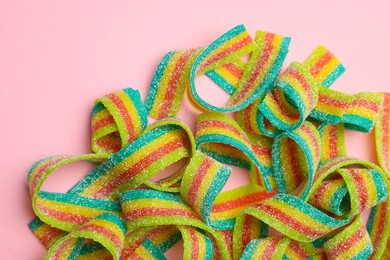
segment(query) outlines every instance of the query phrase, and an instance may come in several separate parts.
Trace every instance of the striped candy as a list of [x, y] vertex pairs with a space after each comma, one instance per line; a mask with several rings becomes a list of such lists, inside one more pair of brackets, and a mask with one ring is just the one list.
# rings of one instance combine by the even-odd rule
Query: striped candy
[[[281, 130], [293, 130], [299, 128], [317, 103], [318, 97], [318, 84], [310, 73], [307, 67], [293, 61], [278, 80], [273, 90], [266, 95], [260, 104], [259, 109], [264, 117], [277, 128]], [[259, 122], [264, 122], [261, 118]]]
[[[307, 197], [316, 170], [319, 163], [321, 154], [320, 149], [321, 146], [319, 133], [313, 124], [306, 121], [301, 127], [293, 131], [287, 131], [282, 133], [275, 138], [272, 147], [272, 163], [274, 171], [274, 175], [278, 192], [283, 193], [295, 194], [303, 199]], [[305, 181], [306, 187], [298, 193], [296, 193], [296, 189], [303, 183]]]
[[139, 91], [128, 88], [107, 95], [103, 97], [96, 99], [92, 112], [91, 120], [92, 140], [92, 150], [97, 153], [106, 153], [111, 154], [116, 152], [130, 143], [135, 140], [146, 127], [147, 123], [147, 116], [146, 111], [142, 103]]
[[[268, 175], [270, 174], [269, 168], [265, 166], [259, 161], [258, 157], [252, 148], [253, 148], [252, 144], [245, 132], [240, 128], [234, 120], [222, 114], [209, 112], [210, 113], [204, 113], [199, 116], [197, 121], [196, 142], [197, 148], [215, 159], [225, 163], [246, 168], [252, 164], [257, 167], [264, 186], [268, 190], [272, 190], [272, 186], [268, 179]], [[228, 146], [230, 150], [221, 148], [221, 147]]]
[[126, 232], [126, 226], [124, 221], [114, 214], [106, 213], [97, 216], [97, 217], [82, 225], [72, 232], [55, 243], [49, 250], [43, 259], [75, 259], [82, 247], [84, 239], [92, 239], [96, 242], [100, 243], [103, 247], [107, 249], [115, 260], [119, 260]]
[[[229, 251], [220, 235], [204, 223], [194, 210], [179, 198], [171, 194], [153, 190], [133, 190], [121, 194], [121, 203], [125, 220], [127, 221], [127, 228], [131, 231], [146, 227], [168, 225], [177, 225], [185, 240], [191, 239], [188, 242], [184, 241], [184, 245], [188, 247], [192, 245], [193, 249], [185, 249], [185, 252], [193, 252], [187, 256], [191, 259], [198, 259], [197, 255], [201, 254], [205, 256], [210, 253], [211, 247], [218, 251], [223, 259], [229, 259]], [[194, 230], [186, 230], [188, 226], [196, 227], [205, 231], [211, 235], [215, 241], [216, 244], [214, 248], [211, 238], [207, 239], [204, 233]], [[185, 225], [185, 229], [180, 227]]]
[[[389, 183], [388, 134], [390, 93], [367, 93], [347, 94], [328, 89], [345, 70], [339, 60], [322, 45], [318, 46], [303, 64], [293, 62], [277, 80], [290, 40], [280, 35], [258, 31], [254, 42], [244, 27], [240, 25], [225, 33], [206, 48], [173, 51], [164, 56], [155, 73], [144, 106], [137, 90], [124, 89], [97, 99], [92, 112], [92, 148], [95, 153], [77, 156], [56, 156], [43, 159], [34, 164], [27, 175], [34, 212], [38, 216], [28, 225], [49, 250], [44, 259], [166, 259], [164, 253], [183, 238], [184, 259], [350, 259], [373, 259], [390, 258], [389, 242]], [[46, 179], [61, 166], [82, 160], [94, 162], [98, 166], [65, 194], [40, 190]], [[344, 128], [370, 132], [374, 125], [380, 168], [369, 162], [346, 157]], [[224, 107], [218, 107], [204, 101], [197, 93], [195, 78], [205, 74], [231, 97]], [[200, 115], [197, 122], [196, 139], [185, 124], [173, 118], [177, 113], [185, 93], [192, 105], [200, 111], [209, 111]], [[221, 192], [232, 171], [224, 163], [249, 170], [250, 184]], [[371, 208], [370, 216], [366, 228], [360, 214]], [[151, 178], [164, 170], [169, 176], [156, 181]], [[236, 120], [217, 112], [236, 112]], [[179, 170], [172, 171], [170, 167], [181, 160], [182, 166]], [[147, 115], [159, 120], [147, 127]], [[248, 63], [240, 57], [250, 54]]]
[[158, 66], [152, 80], [147, 97], [145, 102], [145, 106], [148, 113], [152, 118], [157, 119], [176, 116], [182, 101], [186, 88], [189, 83], [189, 76], [191, 69], [196, 57], [198, 56], [202, 49], [188, 49], [190, 50], [176, 51], [172, 51], [165, 55]]

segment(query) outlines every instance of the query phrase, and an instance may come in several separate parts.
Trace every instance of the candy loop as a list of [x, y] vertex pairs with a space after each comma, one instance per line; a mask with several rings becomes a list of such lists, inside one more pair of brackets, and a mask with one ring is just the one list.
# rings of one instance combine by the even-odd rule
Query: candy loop
[[[196, 144], [201, 151], [209, 155], [215, 159], [225, 163], [246, 168], [250, 167], [252, 162], [259, 170], [259, 172], [263, 176], [259, 176], [262, 180], [265, 186], [264, 186], [268, 191], [272, 191], [272, 186], [268, 178], [270, 174], [269, 168], [261, 164], [255, 152], [253, 151], [251, 142], [246, 134], [237, 124], [234, 120], [222, 114], [209, 112], [211, 113], [204, 113], [199, 116], [197, 121]], [[226, 149], [221, 149], [221, 144], [224, 146], [229, 146], [235, 149], [235, 152], [231, 153]], [[237, 161], [238, 154], [242, 154]]]
[[265, 117], [277, 128], [281, 130], [293, 130], [299, 128], [316, 105], [318, 97], [318, 84], [310, 73], [308, 68], [305, 66], [293, 61], [278, 80], [275, 86], [264, 98], [261, 102], [258, 108]]
[[116, 152], [130, 143], [135, 140], [146, 127], [147, 123], [147, 116], [146, 111], [142, 103], [139, 91], [128, 88], [107, 95], [103, 97], [96, 99], [92, 112], [91, 122], [92, 136], [92, 150], [96, 153], [104, 153], [111, 154]]
[[44, 257], [45, 260], [52, 259], [75, 259], [79, 253], [83, 245], [83, 239], [91, 239], [99, 243], [110, 252], [114, 260], [119, 260], [121, 253], [126, 232], [126, 226], [124, 221], [119, 217], [114, 214], [108, 213], [104, 213], [82, 225], [72, 232], [55, 243]]
[[347, 227], [342, 231], [330, 239], [325, 243], [323, 247], [326, 254], [329, 259], [366, 259], [370, 256], [373, 251], [373, 246], [371, 240], [360, 215], [358, 215], [354, 221]]
[[[306, 122], [299, 128], [290, 132], [283, 132], [275, 138], [272, 147], [272, 163], [274, 170], [274, 175], [278, 192], [285, 193], [294, 194], [303, 199], [307, 197], [314, 175], [320, 160], [320, 139], [318, 131], [313, 124]], [[299, 193], [294, 193], [304, 179], [307, 186]]]

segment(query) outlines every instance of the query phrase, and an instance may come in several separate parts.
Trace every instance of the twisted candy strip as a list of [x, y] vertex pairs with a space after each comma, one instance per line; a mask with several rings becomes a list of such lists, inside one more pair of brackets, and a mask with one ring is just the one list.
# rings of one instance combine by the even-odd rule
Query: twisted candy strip
[[[254, 43], [242, 25], [230, 30], [204, 49], [193, 49], [168, 53], [160, 63], [154, 76], [144, 107], [137, 90], [125, 89], [96, 100], [92, 115], [92, 147], [95, 154], [49, 157], [34, 164], [29, 173], [29, 185], [34, 210], [38, 217], [29, 225], [49, 249], [46, 259], [100, 259], [104, 258], [125, 259], [165, 259], [164, 253], [183, 237], [185, 259], [256, 259], [260, 257], [280, 259], [325, 258], [377, 258], [389, 256], [387, 245], [390, 230], [388, 193], [389, 147], [388, 137], [389, 107], [382, 108], [382, 102], [389, 102], [389, 94], [372, 94], [362, 93], [348, 95], [327, 89], [345, 70], [337, 58], [322, 46], [318, 46], [303, 64], [293, 63], [274, 85], [291, 39], [279, 35], [258, 31]], [[369, 132], [378, 118], [376, 137], [379, 161], [383, 170], [368, 162], [345, 157], [344, 127]], [[98, 166], [65, 194], [41, 191], [42, 184], [58, 167], [81, 160], [96, 162]], [[147, 127], [147, 114], [158, 119], [175, 116], [186, 90], [190, 101], [197, 109], [224, 112], [238, 111], [236, 121], [219, 113], [203, 113], [198, 119], [196, 141], [187, 126], [175, 119], [163, 119]], [[195, 78], [205, 74], [232, 97], [224, 107], [217, 107], [204, 101], [196, 92]], [[234, 165], [250, 170], [250, 184], [225, 192], [220, 192], [232, 171], [221, 163]], [[187, 159], [182, 168], [169, 176], [156, 182], [149, 178], [182, 159]], [[371, 207], [370, 217], [366, 228], [359, 214]], [[279, 237], [268, 236], [270, 227], [282, 233]], [[240, 57], [250, 52], [250, 58], [247, 64]], [[149, 190], [131, 190], [145, 184]], [[315, 247], [323, 247], [323, 254]]]
[[121, 218], [114, 214], [108, 213], [104, 213], [89, 221], [55, 243], [49, 250], [44, 259], [75, 259], [83, 245], [83, 240], [87, 238], [92, 239], [99, 243], [106, 248], [107, 248], [115, 260], [118, 260], [121, 254], [124, 239], [126, 231], [126, 227], [125, 223]]
[[147, 126], [147, 115], [144, 106], [140, 106], [141, 100], [139, 92], [130, 88], [127, 88], [97, 99], [92, 110], [91, 124], [92, 136], [92, 150], [97, 153], [107, 153], [111, 154], [118, 151], [136, 139]]
[[[267, 176], [270, 175], [270, 169], [262, 164], [255, 153], [252, 148], [252, 144], [247, 136], [237, 124], [234, 120], [222, 114], [216, 113], [204, 113], [199, 116], [197, 121], [196, 142], [197, 147], [205, 153], [222, 162], [225, 163], [246, 168], [252, 164], [259, 170], [261, 179], [264, 184], [264, 188], [268, 190], [272, 190], [272, 185]], [[224, 149], [219, 149], [221, 146], [220, 144], [224, 144], [222, 146], [229, 146], [230, 150]], [[217, 148], [213, 150], [213, 146], [217, 146]]]

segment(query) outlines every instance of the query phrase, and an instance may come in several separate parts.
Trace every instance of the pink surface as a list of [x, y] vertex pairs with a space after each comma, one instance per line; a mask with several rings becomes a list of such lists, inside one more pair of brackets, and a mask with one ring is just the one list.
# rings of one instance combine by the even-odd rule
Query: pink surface
[[[0, 0], [0, 65], [1, 133], [0, 138], [2, 162], [0, 166], [1, 220], [2, 226], [0, 236], [3, 259], [40, 259], [46, 251], [27, 228], [27, 224], [33, 216], [26, 184], [27, 171], [33, 162], [45, 156], [59, 154], [81, 154], [89, 152], [89, 116], [93, 101], [97, 97], [129, 86], [139, 89], [144, 99], [157, 63], [167, 51], [175, 49], [204, 46], [225, 31], [243, 22], [252, 35], [260, 29], [291, 36], [290, 52], [285, 64], [293, 60], [303, 61], [318, 43], [323, 43], [340, 58], [348, 71], [332, 88], [349, 92], [368, 91], [389, 91], [390, 38], [388, 33], [390, 2], [380, 1], [340, 2], [288, 1], [284, 4], [272, 4], [259, 1], [227, 1], [142, 1], [83, 1], [30, 1]], [[355, 132], [348, 132], [348, 151], [350, 155], [375, 161], [373, 138], [368, 135]], [[63, 191], [89, 170], [91, 166], [80, 164], [68, 167], [52, 178], [47, 186], [48, 190]], [[196, 112], [190, 108], [184, 108], [180, 114], [189, 123], [195, 118]]]

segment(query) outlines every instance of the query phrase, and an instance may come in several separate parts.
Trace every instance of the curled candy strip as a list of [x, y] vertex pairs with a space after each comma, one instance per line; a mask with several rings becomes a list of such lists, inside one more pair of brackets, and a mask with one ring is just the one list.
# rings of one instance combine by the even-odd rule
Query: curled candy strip
[[147, 116], [145, 108], [142, 104], [139, 92], [130, 88], [127, 88], [97, 99], [92, 110], [91, 124], [92, 136], [92, 150], [96, 153], [106, 153], [111, 154], [118, 151], [136, 139], [147, 126]]
[[[215, 159], [225, 163], [246, 168], [252, 164], [259, 170], [261, 180], [267, 190], [272, 191], [272, 185], [268, 177], [271, 174], [269, 168], [263, 165], [254, 151], [252, 144], [245, 132], [240, 128], [234, 120], [229, 117], [222, 114], [209, 112], [211, 113], [204, 113], [199, 116], [197, 121], [196, 142], [197, 148]], [[235, 151], [233, 153], [227, 149], [221, 149], [221, 145], [224, 147], [228, 146]], [[241, 155], [238, 159], [237, 155]]]
[[319, 164], [321, 152], [320, 151], [320, 136], [314, 125], [309, 122], [305, 122], [301, 127], [293, 131], [287, 131], [282, 133], [275, 138], [272, 147], [272, 162], [274, 170], [274, 175], [278, 192], [293, 194], [304, 179], [307, 183], [306, 188], [296, 195], [304, 199], [306, 198], [308, 193], [318, 165]]

